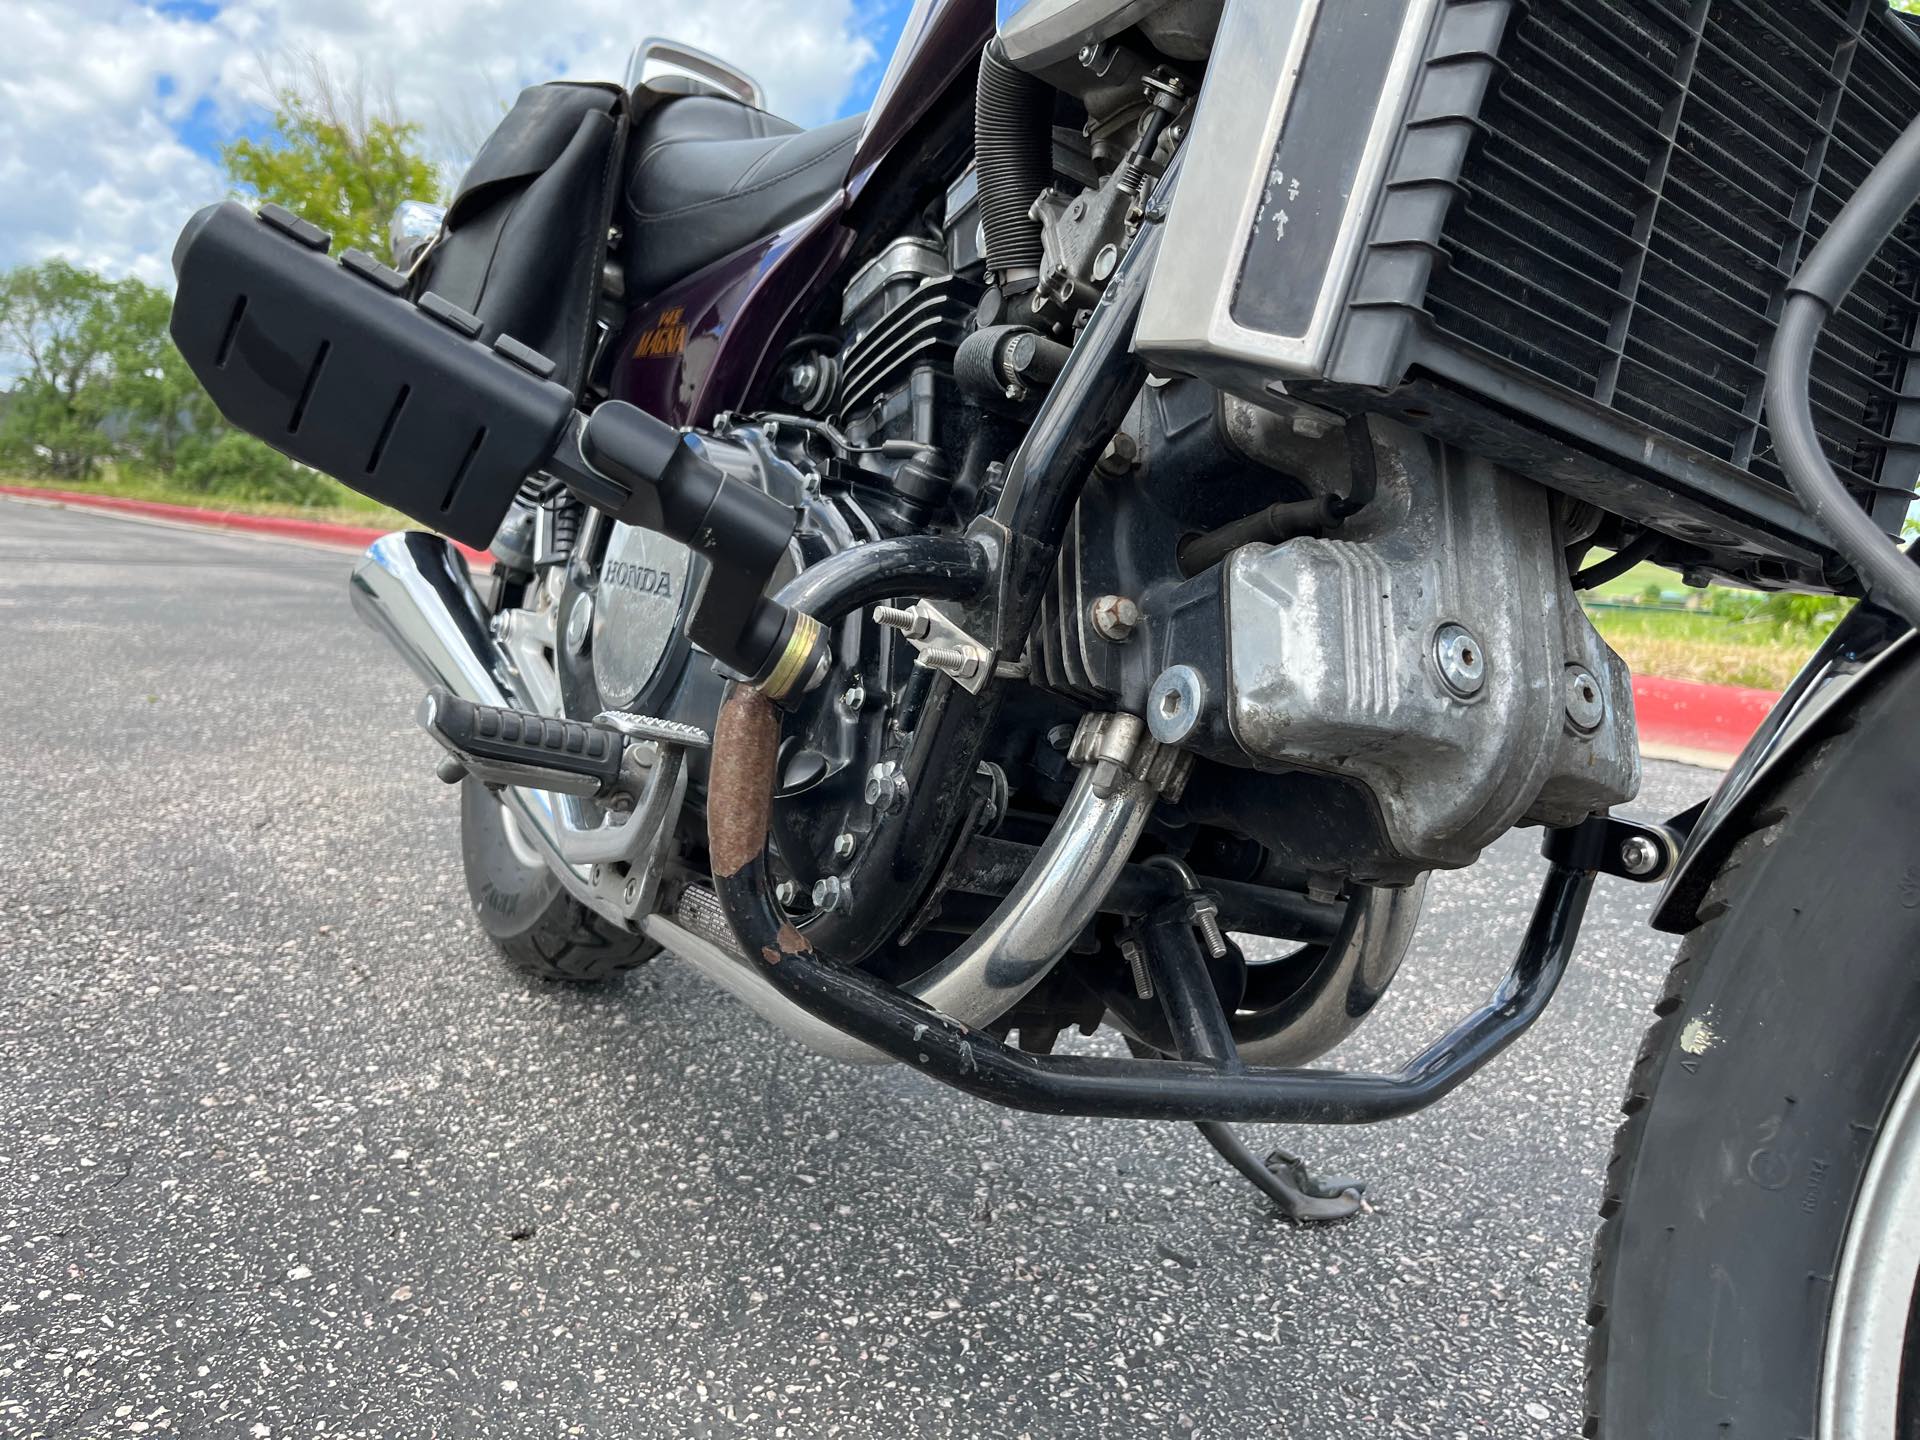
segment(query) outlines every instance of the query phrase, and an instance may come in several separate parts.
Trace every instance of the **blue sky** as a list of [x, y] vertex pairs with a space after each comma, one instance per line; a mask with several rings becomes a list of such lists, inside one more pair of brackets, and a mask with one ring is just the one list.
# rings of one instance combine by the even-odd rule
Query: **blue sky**
[[111, 274], [131, 273], [165, 284], [171, 240], [191, 210], [226, 193], [217, 158], [222, 142], [270, 129], [268, 101], [277, 78], [312, 56], [333, 73], [392, 93], [401, 111], [422, 125], [436, 158], [450, 166], [474, 145], [521, 86], [556, 77], [617, 78], [634, 43], [650, 33], [676, 37], [732, 59], [760, 78], [776, 111], [808, 125], [863, 109], [872, 97], [911, 6], [910, 0], [569, 0], [561, 7], [548, 0], [0, 0], [0, 214], [0, 269], [57, 254]]

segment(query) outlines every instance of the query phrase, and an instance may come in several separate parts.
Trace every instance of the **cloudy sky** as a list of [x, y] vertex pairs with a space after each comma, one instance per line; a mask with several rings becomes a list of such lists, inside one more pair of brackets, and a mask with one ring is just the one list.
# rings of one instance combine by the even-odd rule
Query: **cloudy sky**
[[422, 123], [439, 155], [470, 145], [523, 85], [553, 78], [619, 79], [633, 44], [652, 33], [672, 36], [725, 56], [760, 78], [772, 109], [800, 123], [815, 123], [865, 107], [908, 9], [908, 0], [0, 0], [0, 269], [57, 254], [108, 273], [168, 284], [167, 258], [174, 235], [191, 211], [226, 192], [217, 147], [232, 136], [264, 132], [271, 69], [310, 54], [335, 74], [390, 89], [404, 114]]

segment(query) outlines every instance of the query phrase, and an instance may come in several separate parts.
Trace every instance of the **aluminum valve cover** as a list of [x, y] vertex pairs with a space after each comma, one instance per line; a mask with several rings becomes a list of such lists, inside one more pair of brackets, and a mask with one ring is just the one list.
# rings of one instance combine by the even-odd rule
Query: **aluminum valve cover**
[[1551, 493], [1485, 461], [1415, 440], [1380, 448], [1380, 490], [1376, 500], [1333, 539], [1299, 538], [1276, 546], [1249, 545], [1229, 557], [1226, 584], [1230, 728], [1238, 745], [1263, 768], [1306, 768], [1355, 778], [1374, 796], [1391, 847], [1416, 867], [1460, 867], [1518, 821], [1566, 825], [1634, 797], [1641, 780], [1630, 673], [1588, 623], [1569, 585]]

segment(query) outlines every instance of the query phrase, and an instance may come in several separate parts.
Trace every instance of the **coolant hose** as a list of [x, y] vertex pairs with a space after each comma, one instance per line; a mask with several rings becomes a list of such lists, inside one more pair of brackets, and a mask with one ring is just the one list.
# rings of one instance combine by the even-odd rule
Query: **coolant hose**
[[1882, 247], [1920, 200], [1920, 120], [1915, 120], [1899, 138], [1841, 210], [1789, 286], [1789, 296], [1774, 343], [1766, 378], [1766, 413], [1779, 463], [1801, 505], [1832, 539], [1838, 552], [1854, 566], [1871, 598], [1920, 629], [1920, 568], [1893, 546], [1885, 532], [1848, 492], [1821, 447], [1811, 408], [1811, 368], [1820, 333]]
[[1053, 91], [1045, 83], [1012, 66], [998, 38], [986, 45], [979, 65], [976, 101], [976, 169], [986, 264], [1004, 288], [1037, 278], [1042, 257], [1041, 226], [1028, 215], [1036, 198], [1052, 180], [1052, 131]]

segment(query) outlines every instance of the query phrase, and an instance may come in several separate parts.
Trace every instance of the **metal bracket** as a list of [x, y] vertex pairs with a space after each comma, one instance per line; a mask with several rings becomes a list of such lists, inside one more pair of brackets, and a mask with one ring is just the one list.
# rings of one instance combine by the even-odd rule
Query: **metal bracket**
[[1643, 884], [1663, 883], [1678, 866], [1685, 833], [1673, 823], [1632, 821], [1601, 814], [1573, 827], [1546, 830], [1542, 845], [1543, 854], [1553, 862], [1571, 869], [1592, 871]]

